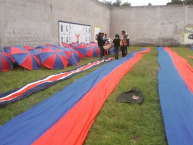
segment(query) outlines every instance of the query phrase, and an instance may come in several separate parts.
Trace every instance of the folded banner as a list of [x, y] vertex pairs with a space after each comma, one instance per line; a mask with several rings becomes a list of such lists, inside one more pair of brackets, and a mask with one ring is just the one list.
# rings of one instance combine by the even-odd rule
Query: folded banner
[[85, 76], [79, 79], [66, 87], [61, 91], [57, 93], [48, 99], [40, 103], [24, 113], [16, 117], [2, 126], [0, 129], [0, 139], [2, 144], [21, 144], [55, 144], [59, 145], [68, 144], [66, 145], [82, 144], [87, 135], [88, 131], [94, 120], [104, 103], [106, 99], [111, 93], [125, 74], [142, 58], [142, 53], [148, 52], [151, 50], [143, 48], [143, 51], [139, 52], [132, 53], [125, 57], [116, 61], [113, 61], [105, 65]]
[[100, 60], [89, 63], [75, 69], [65, 72], [63, 72], [56, 74], [48, 76], [45, 78], [28, 84], [20, 88], [13, 90], [0, 94], [0, 107], [5, 106], [11, 103], [15, 102], [19, 100], [21, 100], [38, 91], [40, 91], [50, 87], [51, 86], [59, 82], [60, 81], [67, 79], [78, 73], [83, 72], [91, 68], [102, 64], [105, 62], [107, 62], [113, 60], [113, 59], [114, 58], [110, 57], [105, 60]]
[[185, 59], [179, 56], [169, 48], [158, 47], [157, 49], [159, 52], [158, 61], [160, 65], [160, 69], [158, 74], [159, 88], [159, 93], [162, 113], [168, 142], [169, 145], [193, 145], [193, 114], [192, 116], [193, 108], [193, 69], [188, 63]]

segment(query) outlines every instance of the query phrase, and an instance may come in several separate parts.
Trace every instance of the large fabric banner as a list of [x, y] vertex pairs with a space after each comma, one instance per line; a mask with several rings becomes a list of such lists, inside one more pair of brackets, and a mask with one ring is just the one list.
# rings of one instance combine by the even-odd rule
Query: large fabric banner
[[168, 143], [170, 145], [193, 145], [193, 114], [192, 116], [193, 108], [193, 69], [184, 58], [180, 57], [177, 53], [173, 52], [170, 48], [165, 47], [158, 47], [159, 54], [158, 61], [160, 65], [160, 69], [158, 74], [159, 90], [159, 94], [162, 112]]
[[1, 94], [0, 95], [0, 107], [5, 106], [9, 104], [23, 99], [27, 97], [32, 94], [37, 92], [48, 88], [53, 85], [54, 85], [60, 81], [65, 80], [72, 77], [75, 74], [83, 72], [96, 66], [98, 66], [106, 62], [113, 60], [113, 58], [111, 57], [104, 60], [100, 60], [92, 62], [89, 63], [77, 68], [72, 70], [59, 73], [48, 76], [47, 77], [40, 80], [35, 81], [28, 84], [20, 88], [8, 91]]
[[0, 128], [0, 138], [1, 144], [6, 144], [13, 145], [11, 144], [24, 145], [28, 144], [41, 145], [46, 145], [50, 144], [61, 145], [79, 145], [83, 143], [89, 130], [97, 115], [107, 98], [115, 88], [126, 73], [143, 57], [142, 53], [150, 52], [150, 49], [143, 48], [143, 51], [138, 52], [134, 52], [127, 56], [123, 58], [116, 61], [113, 61], [101, 67], [64, 88], [63, 90], [59, 92], [30, 109], [24, 113], [16, 117], [2, 126]]

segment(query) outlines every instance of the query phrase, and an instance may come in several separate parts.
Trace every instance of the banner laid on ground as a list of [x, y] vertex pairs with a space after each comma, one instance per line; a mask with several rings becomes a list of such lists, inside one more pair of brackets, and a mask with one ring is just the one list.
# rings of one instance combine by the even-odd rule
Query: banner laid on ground
[[100, 60], [86, 64], [73, 70], [65, 72], [63, 72], [56, 74], [48, 76], [45, 78], [28, 84], [20, 88], [13, 90], [0, 94], [0, 107], [5, 106], [9, 104], [23, 99], [36, 92], [46, 89], [55, 84], [59, 82], [60, 81], [70, 78], [74, 75], [78, 73], [83, 72], [89, 69], [102, 64], [105, 62], [107, 62], [113, 60], [113, 58], [111, 57], [109, 58], [108, 58], [104, 61], [105, 60]]
[[188, 63], [185, 59], [179, 56], [169, 48], [158, 47], [157, 49], [159, 52], [158, 61], [160, 65], [160, 69], [158, 74], [159, 88], [159, 93], [162, 113], [168, 142], [169, 145], [193, 145], [193, 114], [192, 116], [193, 108], [193, 69]]
[[96, 116], [100, 110], [104, 103], [107, 98], [115, 88], [122, 78], [142, 57], [142, 53], [148, 52], [151, 50], [143, 48], [143, 51], [139, 52], [132, 53], [124, 58], [111, 62], [105, 65], [85, 76], [79, 79], [66, 87], [61, 91], [22, 114], [16, 117], [2, 126], [0, 128], [0, 139], [2, 144], [10, 144], [8, 145], [17, 144], [40, 144], [38, 145], [46, 144], [69, 145], [82, 144], [87, 134], [90, 127], [94, 121]]

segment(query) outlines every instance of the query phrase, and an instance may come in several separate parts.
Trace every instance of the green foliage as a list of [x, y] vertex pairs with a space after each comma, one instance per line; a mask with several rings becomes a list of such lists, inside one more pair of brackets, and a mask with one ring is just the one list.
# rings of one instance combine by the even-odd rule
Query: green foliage
[[127, 2], [126, 2], [121, 5], [122, 6], [131, 6], [131, 3]]
[[167, 5], [181, 4], [193, 4], [193, 0], [171, 0], [171, 2], [168, 2]]
[[[121, 2], [117, 0], [114, 2], [106, 0], [103, 0], [102, 2], [107, 5], [109, 6], [113, 6], [117, 7], [121, 6]], [[97, 0], [100, 1], [102, 0]]]

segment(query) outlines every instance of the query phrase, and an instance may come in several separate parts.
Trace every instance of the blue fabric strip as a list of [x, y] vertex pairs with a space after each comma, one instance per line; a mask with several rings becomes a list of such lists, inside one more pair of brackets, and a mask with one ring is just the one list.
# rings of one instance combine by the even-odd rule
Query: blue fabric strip
[[[126, 61], [134, 57], [136, 52], [116, 61], [113, 61], [105, 65], [85, 76], [79, 79], [51, 97], [49, 99], [45, 100], [32, 108], [3, 125], [0, 129], [0, 144], [3, 145], [7, 144], [12, 145], [18, 144], [19, 145], [23, 145], [32, 144], [36, 140], [43, 134], [71, 109], [82, 97], [100, 81], [112, 71], [116, 68], [121, 65]], [[143, 50], [147, 50], [144, 47]]]
[[165, 51], [163, 47], [158, 47], [157, 49], [159, 52], [158, 61], [160, 65], [160, 69], [158, 74], [159, 88], [159, 92], [161, 107], [164, 122], [168, 143], [170, 145], [192, 145], [193, 143], [193, 114], [192, 116], [193, 110], [193, 95], [187, 86], [178, 72], [172, 60], [167, 51]]

